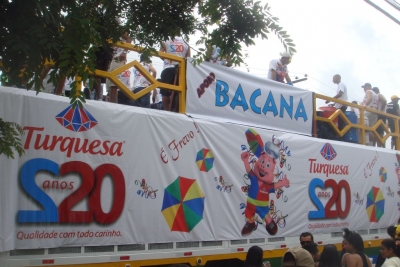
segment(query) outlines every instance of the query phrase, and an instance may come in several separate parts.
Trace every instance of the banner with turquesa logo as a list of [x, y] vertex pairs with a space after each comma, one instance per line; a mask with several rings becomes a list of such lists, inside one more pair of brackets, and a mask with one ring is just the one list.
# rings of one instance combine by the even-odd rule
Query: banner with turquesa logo
[[314, 108], [313, 99], [313, 93], [308, 91], [285, 84], [258, 77], [245, 72], [206, 62], [196, 65], [188, 61], [187, 68], [187, 114], [195, 118], [209, 119], [246, 125], [289, 132], [311, 135], [312, 131], [313, 112]]
[[186, 115], [90, 100], [82, 106], [72, 106], [65, 97], [27, 91], [20, 89], [0, 87], [0, 119], [18, 123], [24, 131], [21, 141], [26, 154], [12, 159], [0, 154], [0, 251], [19, 249], [74, 246], [113, 245], [195, 241], [233, 240], [296, 236], [302, 232], [323, 233], [340, 232], [343, 227], [358, 230], [385, 228], [397, 222], [399, 215], [399, 199], [400, 157], [394, 151], [314, 138], [308, 136], [269, 130], [258, 127], [191, 118]]

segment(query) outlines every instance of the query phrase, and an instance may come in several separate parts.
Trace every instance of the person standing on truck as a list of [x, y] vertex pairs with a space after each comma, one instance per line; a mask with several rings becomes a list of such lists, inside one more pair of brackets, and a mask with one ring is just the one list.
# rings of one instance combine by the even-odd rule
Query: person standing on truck
[[[150, 108], [150, 92], [136, 100], [130, 100], [122, 91], [118, 91], [118, 103], [126, 104], [139, 107]], [[138, 70], [134, 70], [134, 82], [132, 89], [133, 93], [137, 93], [148, 87], [150, 83]], [[157, 73], [155, 69], [152, 65], [150, 59], [146, 57], [142, 54], [140, 57], [140, 63], [145, 70], [150, 73], [155, 79]]]
[[155, 88], [152, 92], [152, 96], [151, 97], [152, 101], [151, 108], [154, 109], [163, 110], [162, 97], [160, 93], [160, 89], [159, 88]]
[[[378, 111], [385, 112], [386, 112], [387, 101], [384, 95], [381, 94], [379, 89], [378, 87], [374, 87], [373, 86], [372, 91], [377, 94], [378, 98], [378, 102], [377, 107]], [[380, 125], [376, 130], [380, 137], [382, 137], [384, 132], [384, 129], [382, 125]], [[385, 144], [379, 141], [380, 140], [375, 140], [377, 141], [374, 143], [374, 147], [376, 142], [378, 147], [385, 147]], [[386, 120], [384, 115], [379, 115], [378, 113], [378, 120], [381, 119], [385, 124], [385, 120]]]
[[[397, 116], [400, 116], [400, 111], [398, 102], [400, 98], [396, 95], [393, 95], [391, 98], [392, 101], [387, 104], [387, 106], [386, 113]], [[391, 132], [394, 133], [395, 131], [395, 120], [391, 118], [387, 118], [387, 122]], [[391, 149], [395, 148], [397, 137], [393, 136], [392, 135], [391, 142]]]
[[229, 56], [228, 58], [220, 57], [221, 49], [215, 45], [211, 45], [213, 46], [209, 47], [206, 53], [206, 61], [219, 65], [230, 67], [232, 66], [232, 61], [231, 63]]
[[[378, 96], [372, 91], [372, 87], [370, 83], [366, 83], [361, 87], [364, 88], [365, 95], [361, 105], [369, 108], [377, 110], [378, 106]], [[368, 118], [369, 123], [368, 127], [369, 125], [371, 127], [377, 122], [378, 118], [377, 114], [369, 111], [365, 111], [364, 115]], [[369, 138], [369, 144], [365, 143], [368, 145], [372, 146], [374, 144], [375, 138], [372, 132], [368, 132]]]
[[[110, 72], [125, 65], [126, 63], [127, 58], [127, 54], [129, 51], [122, 48], [119, 48], [115, 47], [115, 48], [112, 61], [109, 68], [109, 72]], [[112, 83], [108, 78], [106, 84], [108, 94], [109, 92], [110, 102], [117, 103], [118, 101], [118, 89], [116, 85]], [[129, 77], [123, 76], [123, 72], [117, 75], [118, 79], [123, 83], [124, 83], [129, 89], [130, 85]], [[121, 40], [121, 42], [131, 43], [131, 40], [129, 36], [129, 31], [126, 30], [122, 35]]]
[[[170, 54], [184, 58], [190, 57], [190, 48], [188, 44], [181, 37], [175, 36], [174, 38], [166, 41], [161, 45], [160, 52], [164, 52]], [[161, 82], [169, 84], [177, 84], [178, 80], [178, 63], [164, 58], [164, 63], [163, 70], [161, 74]], [[171, 94], [172, 96], [171, 90], [161, 89], [160, 92], [162, 96], [162, 100], [164, 109], [165, 110], [171, 111], [171, 106], [173, 99], [171, 99]]]
[[[345, 101], [348, 101], [347, 89], [346, 85], [342, 82], [341, 81], [341, 75], [337, 74], [333, 76], [332, 80], [334, 84], [337, 84], [336, 95], [332, 97], [338, 99]], [[335, 103], [334, 106], [336, 109], [340, 109], [344, 115], [346, 111], [348, 106], [337, 103]], [[340, 115], [338, 118], [338, 127], [341, 131], [344, 127], [344, 122]], [[327, 104], [331, 101], [327, 100], [324, 102]]]
[[268, 79], [283, 83], [285, 79], [286, 83], [293, 86], [293, 84], [288, 74], [288, 70], [287, 65], [290, 64], [291, 60], [291, 56], [290, 52], [282, 52], [281, 54], [280, 52], [281, 58], [282, 59], [275, 59], [270, 62], [269, 66], [268, 75]]

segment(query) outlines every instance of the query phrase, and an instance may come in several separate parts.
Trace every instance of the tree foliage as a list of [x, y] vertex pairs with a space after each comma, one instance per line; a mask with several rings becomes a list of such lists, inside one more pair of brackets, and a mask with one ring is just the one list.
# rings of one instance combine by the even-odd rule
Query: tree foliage
[[12, 122], [8, 122], [2, 121], [4, 120], [0, 118], [0, 154], [4, 154], [6, 157], [14, 159], [14, 153], [13, 148], [16, 150], [20, 157], [23, 153], [24, 155], [24, 150], [21, 144], [21, 140], [19, 136], [23, 134], [23, 129], [16, 123]]
[[[6, 78], [12, 84], [20, 85], [21, 80], [31, 80], [29, 87], [35, 85], [36, 90], [40, 89], [40, 75], [33, 75], [41, 72], [47, 59], [55, 60], [54, 69], [60, 72], [52, 77], [57, 80], [58, 75], [65, 74], [69, 77], [80, 76], [85, 80], [89, 77], [89, 70], [94, 70], [94, 55], [98, 45], [109, 46], [108, 39], [115, 43], [124, 29], [130, 29], [133, 44], [150, 49], [172, 36], [181, 35], [187, 38], [199, 31], [202, 37], [196, 43], [214, 44], [220, 47], [223, 55], [231, 58], [236, 65], [242, 63], [242, 44], [247, 46], [256, 44], [252, 40], [256, 37], [266, 38], [271, 31], [280, 38], [285, 48], [294, 53], [294, 45], [288, 34], [278, 25], [278, 19], [272, 16], [268, 5], [262, 6], [259, 1], [247, 0], [155, 0], [149, 1], [135, 0], [0, 0], [0, 57], [6, 71]], [[195, 57], [202, 59], [204, 55], [204, 50]], [[79, 98], [79, 94], [72, 96]]]
[[[33, 87], [38, 93], [41, 88], [41, 76], [46, 60], [53, 60], [55, 64], [51, 76], [51, 82], [56, 82], [61, 74], [70, 77], [80, 76], [84, 82], [90, 77], [90, 71], [94, 71], [95, 53], [100, 45], [106, 47], [118, 41], [123, 31], [129, 29], [133, 44], [144, 47], [146, 53], [153, 51], [155, 46], [173, 36], [183, 36], [186, 40], [194, 34], [200, 32], [202, 37], [196, 42], [208, 47], [213, 44], [221, 48], [222, 56], [229, 57], [235, 65], [243, 64], [242, 45], [248, 46], [256, 44], [252, 40], [256, 37], [267, 38], [268, 33], [274, 33], [279, 37], [286, 49], [292, 53], [296, 52], [292, 41], [287, 33], [278, 25], [278, 19], [270, 15], [270, 8], [252, 0], [113, 0], [0, 0], [0, 60], [3, 65], [2, 81], [19, 87], [23, 81], [29, 81], [28, 88]], [[84, 102], [83, 93], [72, 88], [71, 95], [71, 103]], [[204, 60], [206, 49], [202, 49], [194, 56], [199, 61]]]

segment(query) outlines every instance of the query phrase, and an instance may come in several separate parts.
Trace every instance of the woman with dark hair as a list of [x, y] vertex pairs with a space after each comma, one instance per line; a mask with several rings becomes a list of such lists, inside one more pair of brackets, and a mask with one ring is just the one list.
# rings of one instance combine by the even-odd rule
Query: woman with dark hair
[[263, 249], [258, 246], [252, 246], [248, 251], [246, 257], [245, 264], [244, 262], [244, 267], [262, 267], [263, 265], [263, 261], [262, 263], [263, 257]]
[[[387, 232], [390, 237], [395, 241], [396, 246], [400, 245], [400, 242], [395, 240], [396, 236], [396, 225], [394, 226], [392, 225], [387, 228]], [[379, 254], [376, 261], [375, 266], [376, 267], [381, 267], [384, 263], [386, 259], [381, 255], [383, 254]]]
[[383, 267], [400, 267], [400, 257], [399, 259], [400, 252], [400, 248], [398, 247], [393, 239], [386, 239], [382, 241], [381, 246], [380, 253], [382, 257], [386, 259], [382, 266]]
[[363, 251], [364, 249], [364, 243], [362, 237], [358, 233], [351, 231], [347, 228], [344, 228], [344, 234], [343, 247], [346, 252], [342, 259], [342, 265], [345, 267], [373, 267], [370, 261]]
[[317, 243], [311, 242], [309, 243], [307, 243], [302, 247], [310, 253], [312, 257], [314, 262], [314, 266], [317, 267], [318, 267], [318, 263], [320, 258], [320, 254]]
[[321, 254], [320, 255], [319, 263], [319, 267], [341, 267], [341, 263], [338, 251], [336, 247], [337, 246], [331, 245], [333, 244], [329, 244], [325, 246]]

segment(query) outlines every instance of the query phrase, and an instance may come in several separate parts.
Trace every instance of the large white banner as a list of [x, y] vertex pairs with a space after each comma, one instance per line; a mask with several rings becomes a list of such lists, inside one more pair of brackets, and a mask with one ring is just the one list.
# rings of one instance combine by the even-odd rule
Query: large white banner
[[188, 60], [187, 69], [187, 114], [195, 118], [199, 118], [217, 120], [224, 122], [231, 122], [246, 125], [289, 132], [311, 135], [312, 131], [313, 111], [313, 93], [305, 90], [277, 82], [251, 75], [245, 72], [206, 62], [200, 64], [195, 66]]
[[398, 221], [399, 157], [393, 151], [313, 138], [289, 133], [276, 132], [264, 129], [198, 119], [193, 120], [184, 115], [89, 100], [82, 109], [71, 107], [67, 98], [22, 90], [0, 87], [0, 118], [19, 123], [25, 131], [22, 141], [25, 151], [24, 156], [11, 160], [0, 154], [0, 251], [27, 248], [40, 248], [77, 245], [108, 245], [156, 242], [217, 240], [234, 240], [246, 238], [264, 238], [274, 236], [298, 236], [300, 232], [325, 233], [340, 231], [344, 226], [354, 230], [386, 227]]

